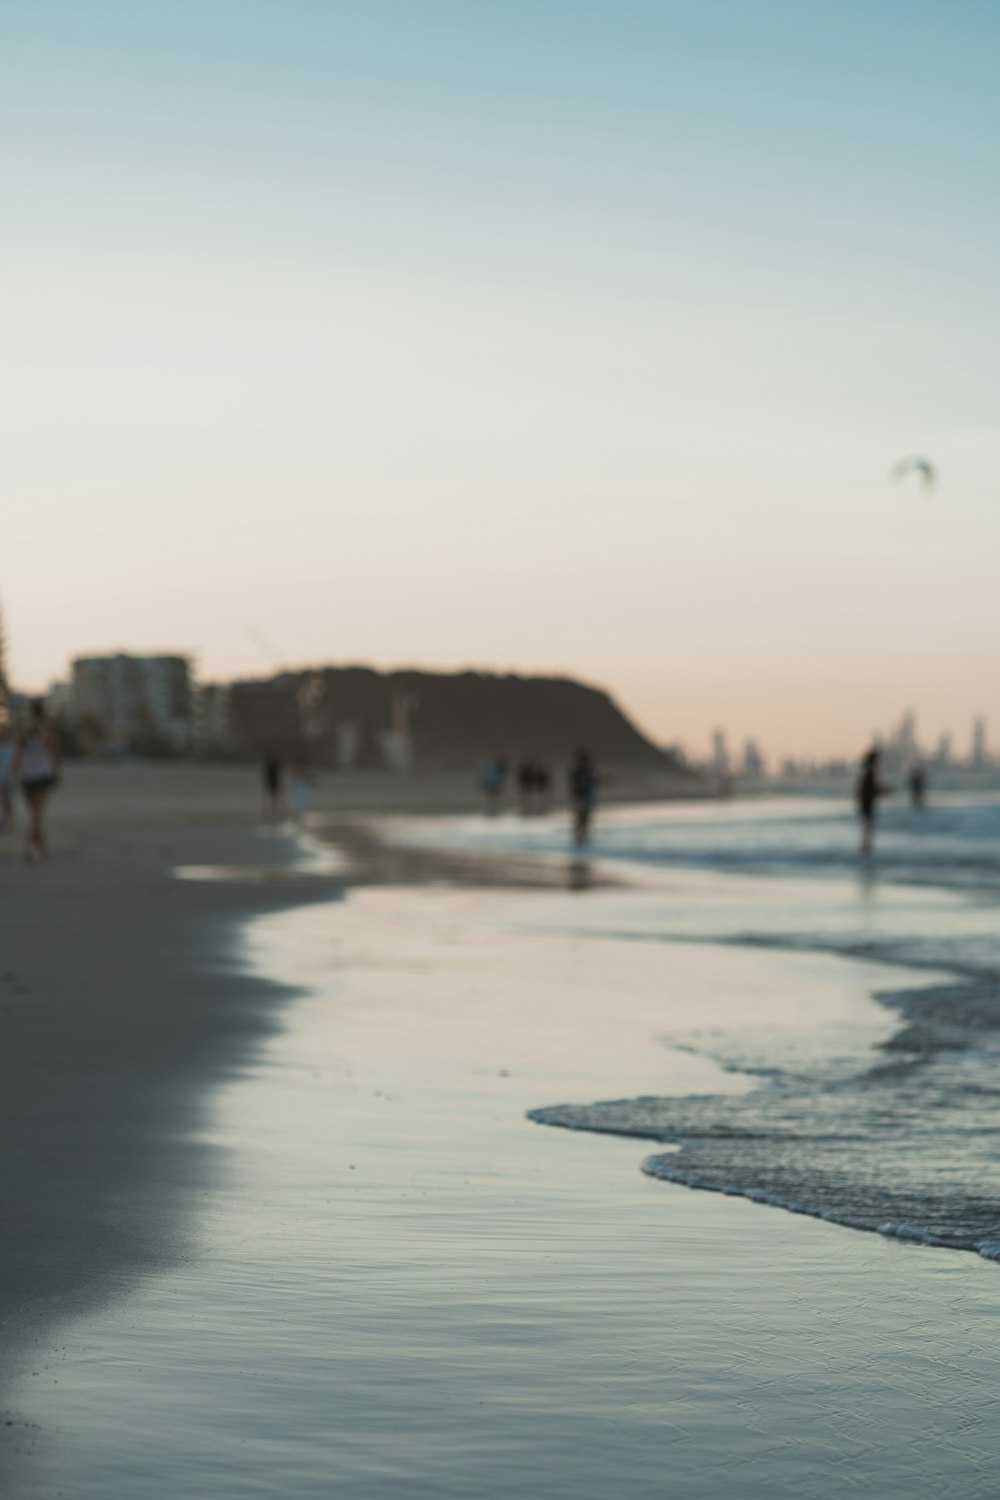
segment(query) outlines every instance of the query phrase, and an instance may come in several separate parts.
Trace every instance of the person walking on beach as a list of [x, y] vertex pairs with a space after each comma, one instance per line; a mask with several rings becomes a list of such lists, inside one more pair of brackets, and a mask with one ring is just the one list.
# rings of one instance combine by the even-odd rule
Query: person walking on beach
[[15, 774], [19, 778], [28, 809], [29, 821], [23, 856], [27, 862], [49, 858], [44, 826], [45, 809], [50, 794], [59, 783], [59, 752], [56, 738], [46, 720], [43, 699], [36, 699], [31, 704], [29, 725], [20, 735], [15, 756]]
[[508, 761], [502, 757], [495, 757], [484, 769], [480, 778], [480, 783], [485, 799], [488, 816], [495, 816], [499, 813], [508, 774]]
[[908, 780], [912, 808], [921, 809], [926, 805], [926, 773], [922, 765], [918, 763], [911, 767]]
[[283, 787], [284, 771], [282, 763], [277, 756], [270, 754], [264, 758], [262, 769], [265, 813], [275, 818], [281, 817], [284, 809]]
[[522, 762], [518, 768], [517, 777], [519, 796], [519, 806], [522, 816], [528, 815], [533, 809], [535, 782], [535, 767], [533, 762], [529, 759]]
[[588, 841], [593, 812], [597, 797], [598, 779], [591, 755], [587, 749], [580, 749], [576, 753], [569, 775], [569, 787], [573, 818], [573, 836], [575, 844], [580, 845]]
[[867, 752], [862, 761], [856, 789], [857, 806], [862, 825], [861, 853], [866, 856], [872, 852], [878, 803], [879, 799], [891, 790], [880, 781], [880, 751], [876, 746]]

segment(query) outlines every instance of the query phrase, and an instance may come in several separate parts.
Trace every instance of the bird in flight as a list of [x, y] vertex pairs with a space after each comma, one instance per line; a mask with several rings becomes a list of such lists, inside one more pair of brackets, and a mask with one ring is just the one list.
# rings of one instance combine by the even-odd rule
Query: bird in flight
[[933, 465], [925, 458], [918, 456], [908, 456], [897, 462], [890, 471], [891, 477], [898, 481], [905, 479], [910, 473], [916, 473], [920, 475], [923, 489], [931, 489], [936, 482], [937, 474]]

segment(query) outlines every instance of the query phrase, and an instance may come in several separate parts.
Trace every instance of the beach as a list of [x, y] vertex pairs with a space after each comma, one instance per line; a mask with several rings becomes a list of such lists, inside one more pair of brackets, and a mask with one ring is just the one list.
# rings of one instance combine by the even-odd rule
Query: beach
[[[913, 990], [915, 960], [899, 933], [944, 934], [924, 955], [921, 985], [955, 984], [945, 940], [972, 950], [992, 917], [979, 898], [913, 885], [898, 870], [853, 889], [821, 869], [733, 869], [732, 832], [753, 815], [742, 809], [623, 811], [592, 862], [570, 855], [561, 822], [463, 817], [459, 788], [408, 791], [412, 814], [400, 820], [398, 787], [322, 787], [303, 831], [261, 822], [253, 773], [235, 768], [73, 768], [51, 867], [25, 871], [3, 850], [4, 1105], [3, 1369], [0, 1474], [11, 1498], [203, 1496], [500, 1497], [989, 1496], [1000, 1447], [992, 1417], [999, 1268], [982, 1256], [872, 1233], [749, 1200], [750, 1179], [707, 1193], [641, 1171], [651, 1151], [669, 1158], [677, 1146], [606, 1134], [592, 1112], [601, 1101], [725, 1099], [731, 1111], [757, 1110], [765, 1071], [825, 1095], [890, 1053], [900, 1016], [875, 995]], [[637, 842], [660, 817], [674, 861], [643, 864]], [[581, 1110], [556, 1130], [528, 1115]]]

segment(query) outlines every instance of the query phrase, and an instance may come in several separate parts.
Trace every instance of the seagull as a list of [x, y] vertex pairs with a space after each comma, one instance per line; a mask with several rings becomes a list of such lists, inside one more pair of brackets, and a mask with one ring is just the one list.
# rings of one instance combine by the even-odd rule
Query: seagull
[[926, 490], [932, 489], [936, 481], [937, 475], [933, 465], [925, 458], [917, 456], [910, 456], [902, 459], [894, 465], [890, 472], [891, 477], [898, 481], [905, 479], [911, 472], [920, 474], [922, 481], [922, 487]]

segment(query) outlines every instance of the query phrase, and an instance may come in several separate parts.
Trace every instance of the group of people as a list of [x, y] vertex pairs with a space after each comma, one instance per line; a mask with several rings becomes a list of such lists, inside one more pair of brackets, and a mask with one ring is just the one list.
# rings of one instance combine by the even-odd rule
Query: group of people
[[60, 771], [60, 752], [57, 738], [47, 721], [43, 699], [31, 702], [27, 726], [15, 732], [9, 725], [0, 725], [0, 833], [5, 832], [14, 822], [19, 796], [23, 798], [28, 815], [23, 856], [28, 863], [48, 859], [48, 848], [45, 831], [45, 813], [49, 797], [58, 784]]
[[517, 776], [520, 809], [523, 814], [542, 813], [548, 810], [551, 782], [549, 769], [541, 762], [527, 759], [518, 767]]
[[[568, 773], [568, 788], [574, 840], [579, 846], [588, 840], [599, 783], [593, 759], [585, 748], [576, 752]], [[856, 804], [862, 828], [861, 853], [868, 856], [873, 850], [878, 808], [881, 799], [892, 792], [893, 788], [882, 780], [880, 765], [881, 753], [878, 747], [873, 747], [863, 757], [856, 785]], [[525, 761], [519, 768], [517, 777], [522, 812], [547, 811], [550, 780], [547, 769], [533, 761]], [[488, 763], [480, 778], [488, 812], [493, 816], [501, 810], [510, 765], [505, 758], [498, 757]], [[908, 787], [912, 806], [922, 808], [926, 801], [926, 774], [921, 766], [915, 764], [908, 773]]]
[[[895, 789], [881, 780], [881, 751], [876, 745], [866, 753], [862, 760], [856, 786], [856, 799], [858, 814], [862, 825], [861, 854], [866, 855], [872, 854], [879, 801]], [[911, 803], [914, 808], [923, 808], [926, 803], [926, 774], [920, 765], [913, 765], [907, 776]]]
[[[13, 824], [19, 794], [23, 799], [28, 813], [23, 856], [30, 863], [49, 857], [44, 820], [48, 799], [59, 783], [60, 755], [57, 738], [46, 718], [43, 699], [31, 702], [28, 724], [16, 732], [8, 725], [0, 725], [0, 835]], [[592, 756], [586, 749], [579, 749], [573, 759], [567, 775], [574, 841], [579, 845], [588, 841], [599, 782]], [[879, 801], [894, 790], [881, 779], [880, 750], [874, 746], [863, 757], [856, 786], [856, 804], [862, 828], [861, 853], [868, 856], [873, 850]], [[551, 780], [547, 767], [535, 760], [525, 760], [518, 768], [517, 779], [522, 813], [547, 811]], [[273, 817], [284, 816], [286, 809], [285, 793], [286, 767], [278, 757], [269, 754], [263, 761], [262, 772], [265, 810]], [[499, 756], [487, 764], [479, 779], [489, 814], [496, 814], [501, 808], [509, 772], [509, 761]], [[290, 773], [291, 813], [297, 820], [307, 811], [312, 782], [307, 768], [295, 764]], [[918, 765], [909, 772], [909, 795], [915, 808], [924, 806], [926, 795], [926, 777]]]
[[[581, 749], [576, 752], [568, 772], [568, 790], [572, 813], [574, 841], [578, 844], [587, 842], [598, 790], [598, 775], [589, 750]], [[518, 767], [517, 778], [520, 810], [525, 814], [548, 811], [551, 786], [551, 777], [548, 768], [538, 761], [527, 759]], [[510, 768], [507, 758], [497, 757], [488, 763], [481, 774], [480, 783], [488, 814], [494, 816], [501, 810]]]

